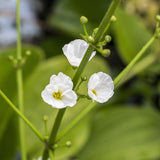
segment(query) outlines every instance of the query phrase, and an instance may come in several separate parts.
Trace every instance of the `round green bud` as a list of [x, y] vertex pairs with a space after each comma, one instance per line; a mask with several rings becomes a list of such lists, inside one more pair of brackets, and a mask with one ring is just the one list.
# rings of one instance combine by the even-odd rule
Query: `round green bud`
[[111, 53], [109, 49], [105, 49], [102, 51], [102, 55], [105, 57], [108, 57], [110, 54]]
[[99, 28], [95, 28], [93, 31], [94, 36], [98, 31]]
[[31, 55], [31, 51], [29, 50], [24, 53], [28, 56], [30, 56]]
[[111, 42], [112, 38], [110, 35], [106, 35], [105, 38], [105, 39], [107, 43]]
[[21, 67], [23, 64], [24, 66], [25, 60], [24, 58], [19, 58], [18, 57], [17, 62], [18, 67]]
[[43, 118], [44, 121], [48, 121], [48, 116], [44, 115]]
[[71, 141], [67, 141], [66, 144], [67, 147], [71, 147], [72, 144]]
[[117, 18], [113, 15], [111, 18], [111, 22], [116, 22]]
[[80, 21], [82, 24], [86, 24], [88, 21], [88, 19], [84, 16], [82, 16], [80, 17]]
[[87, 77], [85, 76], [81, 76], [81, 80], [84, 81], [88, 80], [87, 79]]
[[14, 59], [14, 57], [10, 55], [9, 57], [8, 55], [8, 59], [11, 61], [15, 60]]
[[88, 40], [90, 43], [94, 43], [94, 39], [91, 35], [90, 37], [89, 35]]
[[160, 15], [157, 15], [156, 18], [157, 21], [160, 22]]
[[96, 33], [97, 33], [97, 32], [99, 28], [96, 28], [92, 31]]

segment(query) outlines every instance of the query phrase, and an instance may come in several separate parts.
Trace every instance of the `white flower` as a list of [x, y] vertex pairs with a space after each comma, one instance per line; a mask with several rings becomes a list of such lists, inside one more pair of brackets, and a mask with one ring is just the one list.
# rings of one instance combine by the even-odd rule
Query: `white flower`
[[56, 77], [56, 75], [52, 75], [50, 79], [50, 82], [45, 88], [42, 92], [41, 95], [44, 101], [50, 105], [55, 108], [64, 108], [68, 106], [70, 106], [71, 107], [75, 105], [77, 100], [77, 96], [75, 92], [72, 90], [73, 86], [73, 82], [72, 82], [71, 78], [60, 72]]
[[94, 100], [100, 103], [104, 103], [104, 102], [108, 101], [109, 98], [112, 97], [113, 93], [114, 93], [113, 88], [114, 90], [114, 85], [112, 80], [110, 76], [105, 73], [101, 72], [100, 72], [93, 74], [90, 78], [88, 84], [88, 94], [92, 99], [93, 100]]
[[[73, 41], [72, 41], [68, 44], [64, 45], [64, 47], [62, 49], [64, 53], [64, 54], [67, 58], [69, 62], [72, 66], [78, 67], [80, 64], [89, 45], [86, 41], [78, 39]], [[94, 52], [92, 52], [91, 56], [89, 60], [90, 60], [95, 56], [96, 52], [95, 50]]]

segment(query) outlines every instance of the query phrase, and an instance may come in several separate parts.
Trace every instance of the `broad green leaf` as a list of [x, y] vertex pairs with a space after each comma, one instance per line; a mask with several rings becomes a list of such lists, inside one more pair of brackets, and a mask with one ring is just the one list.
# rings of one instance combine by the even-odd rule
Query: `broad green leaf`
[[[54, 109], [43, 101], [41, 97], [41, 92], [49, 82], [50, 76], [54, 74], [59, 74], [57, 73], [62, 72], [72, 77], [76, 71], [72, 69], [66, 58], [63, 56], [59, 56], [45, 61], [39, 65], [30, 78], [25, 86], [25, 103], [27, 106], [26, 111], [26, 115], [37, 128], [40, 132], [44, 134], [44, 124], [42, 120], [43, 115], [47, 115], [49, 118], [48, 125], [48, 129], [51, 130], [57, 111], [57, 109]], [[66, 141], [71, 140], [72, 144], [72, 147], [68, 149], [65, 148], [57, 149], [56, 154], [56, 159], [62, 159], [67, 156], [70, 156], [77, 153], [79, 149], [83, 146], [88, 136], [89, 129], [88, 125], [89, 121], [88, 122], [90, 116], [86, 116], [88, 117], [81, 122], [68, 134], [58, 143], [61, 144], [65, 144]], [[42, 151], [44, 147], [43, 145], [33, 133], [33, 132], [28, 129], [27, 132], [28, 138], [27, 136], [28, 148], [29, 154], [31, 158], [38, 157], [42, 155]], [[62, 125], [60, 129], [61, 130], [81, 112], [91, 101], [85, 100], [80, 100], [77, 105], [71, 108], [68, 108], [65, 114]], [[108, 72], [107, 65], [105, 61], [98, 57], [94, 57], [88, 64], [85, 71], [83, 75], [87, 75], [88, 79], [91, 74], [99, 71]], [[87, 81], [82, 86], [81, 92], [86, 94], [87, 88]]]
[[40, 46], [45, 52], [47, 58], [50, 57], [56, 56], [60, 54], [61, 52], [62, 54], [62, 48], [64, 45], [65, 44], [66, 44], [72, 40], [72, 39], [66, 36], [62, 35], [57, 35], [59, 36], [54, 35], [54, 37], [52, 36], [49, 37], [43, 41], [42, 42], [40, 45]]
[[[4, 133], [2, 137], [1, 136], [0, 144], [1, 148], [0, 153], [1, 159], [6, 160], [13, 160], [13, 156], [14, 158], [17, 152], [18, 154], [17, 148], [19, 140], [19, 136], [17, 135], [19, 135], [18, 130], [17, 119], [16, 115], [12, 115], [14, 116], [11, 116], [9, 120]], [[3, 123], [2, 121], [1, 123]]]
[[[0, 122], [1, 120], [0, 127], [0, 146], [4, 146], [2, 151], [2, 148], [0, 152], [0, 157], [4, 160], [9, 160], [13, 158], [14, 153], [17, 148], [17, 134], [18, 136], [17, 128], [13, 126], [17, 125], [17, 124], [14, 119], [14, 115], [12, 110], [4, 100], [0, 96]], [[0, 89], [16, 104], [15, 102], [16, 92], [17, 91], [16, 86], [17, 86], [16, 81], [16, 72], [12, 64], [8, 59], [8, 56], [11, 55], [15, 57], [16, 57], [16, 49], [14, 48], [4, 50], [0, 51]], [[24, 66], [24, 82], [26, 79], [32, 72], [41, 60], [43, 56], [42, 50], [36, 47], [30, 46], [25, 46], [27, 47], [23, 47], [22, 51], [23, 55], [28, 50], [30, 50], [32, 54], [31, 55]], [[4, 157], [4, 151], [8, 153], [7, 154], [11, 157]], [[7, 144], [10, 144], [10, 147], [7, 148]], [[13, 141], [9, 139], [12, 138], [15, 137]], [[10, 123], [11, 123], [12, 121], [12, 127]]]
[[92, 32], [93, 28], [98, 27], [99, 24], [108, 7], [111, 2], [111, 0], [105, 1], [107, 0], [94, 1], [90, 0], [84, 1], [86, 0], [60, 0], [62, 1], [58, 1], [54, 10], [54, 14], [50, 17], [50, 21], [52, 25], [58, 29], [71, 35], [74, 36], [78, 37], [79, 35], [79, 33], [83, 33], [82, 25], [80, 24], [79, 20], [81, 16], [85, 16], [87, 17], [89, 21], [87, 25], [88, 30]]
[[[113, 26], [114, 40], [118, 49], [119, 54], [124, 63], [127, 64], [129, 63], [146, 43], [150, 38], [151, 36], [150, 32], [147, 30], [143, 23], [139, 20], [133, 15], [128, 14], [123, 10], [121, 8], [117, 8], [115, 16], [116, 14], [117, 19], [116, 24], [115, 22]], [[145, 54], [150, 53], [150, 50], [148, 50]]]
[[78, 159], [83, 160], [102, 160], [106, 159], [111, 160], [148, 160], [155, 159], [160, 157], [160, 126], [159, 124], [160, 118], [159, 114], [152, 110], [143, 108], [134, 108], [137, 106], [130, 108], [128, 106], [124, 107], [120, 106], [116, 106], [108, 107], [107, 105], [103, 105], [100, 110], [97, 110], [95, 115], [93, 119], [93, 123], [90, 137], [84, 148], [82, 150], [78, 155]]

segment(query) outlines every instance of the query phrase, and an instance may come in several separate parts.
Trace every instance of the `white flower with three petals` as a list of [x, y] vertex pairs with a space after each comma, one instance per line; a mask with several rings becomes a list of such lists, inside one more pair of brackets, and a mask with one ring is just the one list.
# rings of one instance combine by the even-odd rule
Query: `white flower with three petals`
[[[86, 41], [79, 39], [75, 39], [77, 40], [72, 41], [68, 44], [64, 45], [64, 47], [62, 49], [64, 54], [67, 58], [69, 62], [72, 66], [78, 67], [80, 64], [84, 56], [85, 52], [86, 52], [89, 45]], [[94, 52], [92, 52], [91, 56], [89, 60], [90, 60], [95, 56], [96, 52], [95, 50]]]
[[105, 103], [110, 98], [111, 98], [114, 93], [114, 86], [113, 82], [111, 78], [108, 74], [101, 72], [97, 72], [99, 73], [94, 73], [90, 78], [88, 84], [88, 95], [92, 98], [93, 102], [94, 100], [100, 103]]
[[45, 88], [42, 92], [41, 95], [44, 101], [50, 105], [54, 108], [64, 108], [68, 106], [72, 107], [73, 106], [75, 105], [77, 100], [77, 96], [75, 92], [72, 90], [73, 86], [73, 82], [72, 82], [71, 78], [61, 72], [56, 76], [57, 75], [52, 75], [50, 79], [50, 82]]

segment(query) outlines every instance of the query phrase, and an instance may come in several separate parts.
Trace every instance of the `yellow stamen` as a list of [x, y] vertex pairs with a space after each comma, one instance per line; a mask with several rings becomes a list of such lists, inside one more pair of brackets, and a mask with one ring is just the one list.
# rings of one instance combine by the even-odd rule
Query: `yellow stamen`
[[94, 89], [90, 90], [95, 94], [96, 97], [97, 95], [97, 94], [95, 90]]
[[58, 92], [54, 92], [53, 95], [54, 98], [58, 100], [61, 100], [62, 98], [62, 92], [58, 90]]

